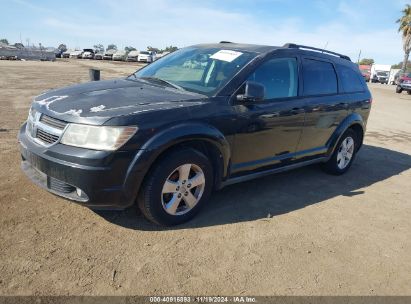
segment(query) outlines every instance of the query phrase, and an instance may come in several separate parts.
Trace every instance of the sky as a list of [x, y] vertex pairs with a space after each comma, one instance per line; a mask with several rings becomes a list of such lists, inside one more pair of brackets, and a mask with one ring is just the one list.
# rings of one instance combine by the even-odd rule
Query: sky
[[89, 0], [85, 1], [71, 0], [0, 0], [0, 38], [6, 38], [11, 43], [20, 42], [32, 44], [57, 47], [60, 43], [64, 43], [70, 48], [88, 48], [100, 43], [106, 46], [112, 43], [122, 49], [127, 46], [132, 46], [140, 50], [150, 46], [161, 48], [171, 45], [182, 47], [200, 43], [218, 42], [222, 40], [236, 42], [275, 45], [280, 46], [289, 42], [323, 48], [348, 55], [355, 62], [361, 50], [361, 58], [373, 58], [376, 63], [391, 64], [400, 62], [403, 58], [401, 36], [398, 32], [398, 26], [395, 22], [400, 16], [405, 4], [411, 4], [411, 0], [233, 0]]

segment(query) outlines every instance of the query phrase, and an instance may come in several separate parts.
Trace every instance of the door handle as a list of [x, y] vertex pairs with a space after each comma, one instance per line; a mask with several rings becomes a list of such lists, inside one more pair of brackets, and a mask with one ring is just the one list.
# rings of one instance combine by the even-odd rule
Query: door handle
[[338, 106], [341, 106], [347, 108], [348, 107], [348, 103], [339, 103]]

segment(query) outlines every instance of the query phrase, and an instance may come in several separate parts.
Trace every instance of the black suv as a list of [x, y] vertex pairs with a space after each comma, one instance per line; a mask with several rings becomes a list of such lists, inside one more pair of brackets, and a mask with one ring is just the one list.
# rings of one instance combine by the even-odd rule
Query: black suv
[[192, 218], [207, 201], [213, 189], [219, 189], [227, 185], [274, 173], [319, 162], [327, 172], [339, 175], [348, 170], [362, 144], [372, 98], [358, 67], [346, 56], [320, 49], [292, 44], [279, 47], [222, 42], [215, 44], [202, 44], [181, 49], [147, 66], [126, 78], [86, 83], [49, 91], [34, 98], [27, 121], [19, 132], [23, 171], [36, 183], [51, 192], [92, 208], [122, 209], [131, 205], [136, 201], [146, 217], [153, 222], [164, 225], [179, 224]]

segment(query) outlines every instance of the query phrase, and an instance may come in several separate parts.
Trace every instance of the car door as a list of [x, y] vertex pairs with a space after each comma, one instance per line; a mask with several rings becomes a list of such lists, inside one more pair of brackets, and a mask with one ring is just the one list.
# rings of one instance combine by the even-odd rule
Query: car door
[[237, 114], [237, 131], [235, 136], [232, 160], [232, 174], [253, 170], [260, 167], [286, 164], [291, 159], [299, 141], [304, 121], [303, 101], [298, 98], [299, 78], [299, 59], [295, 57], [280, 57], [276, 56], [268, 59], [260, 65], [249, 75], [248, 80], [262, 84], [265, 88], [265, 97], [263, 101], [257, 102], [242, 102], [234, 101]]
[[305, 56], [302, 59], [303, 96], [306, 111], [305, 118], [305, 122], [300, 142], [298, 148], [299, 156], [302, 157], [325, 153], [327, 142], [335, 130], [346, 117], [348, 113], [349, 96], [342, 94], [334, 64], [327, 59]]

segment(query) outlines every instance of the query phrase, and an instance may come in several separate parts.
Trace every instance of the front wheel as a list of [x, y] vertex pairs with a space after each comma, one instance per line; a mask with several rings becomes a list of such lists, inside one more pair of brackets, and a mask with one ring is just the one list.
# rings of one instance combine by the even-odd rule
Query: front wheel
[[402, 88], [399, 86], [397, 86], [396, 89], [396, 93], [402, 93]]
[[339, 175], [343, 174], [348, 171], [352, 164], [359, 146], [358, 138], [356, 133], [352, 129], [348, 129], [343, 135], [338, 143], [337, 147], [330, 159], [326, 162], [322, 164], [323, 170], [327, 172], [334, 175]]
[[154, 223], [167, 226], [175, 225], [183, 223], [194, 217], [201, 207], [208, 199], [211, 193], [213, 182], [213, 173], [211, 163], [205, 155], [193, 149], [183, 148], [170, 153], [161, 158], [153, 167], [146, 178], [138, 197], [138, 205], [145, 217]]

